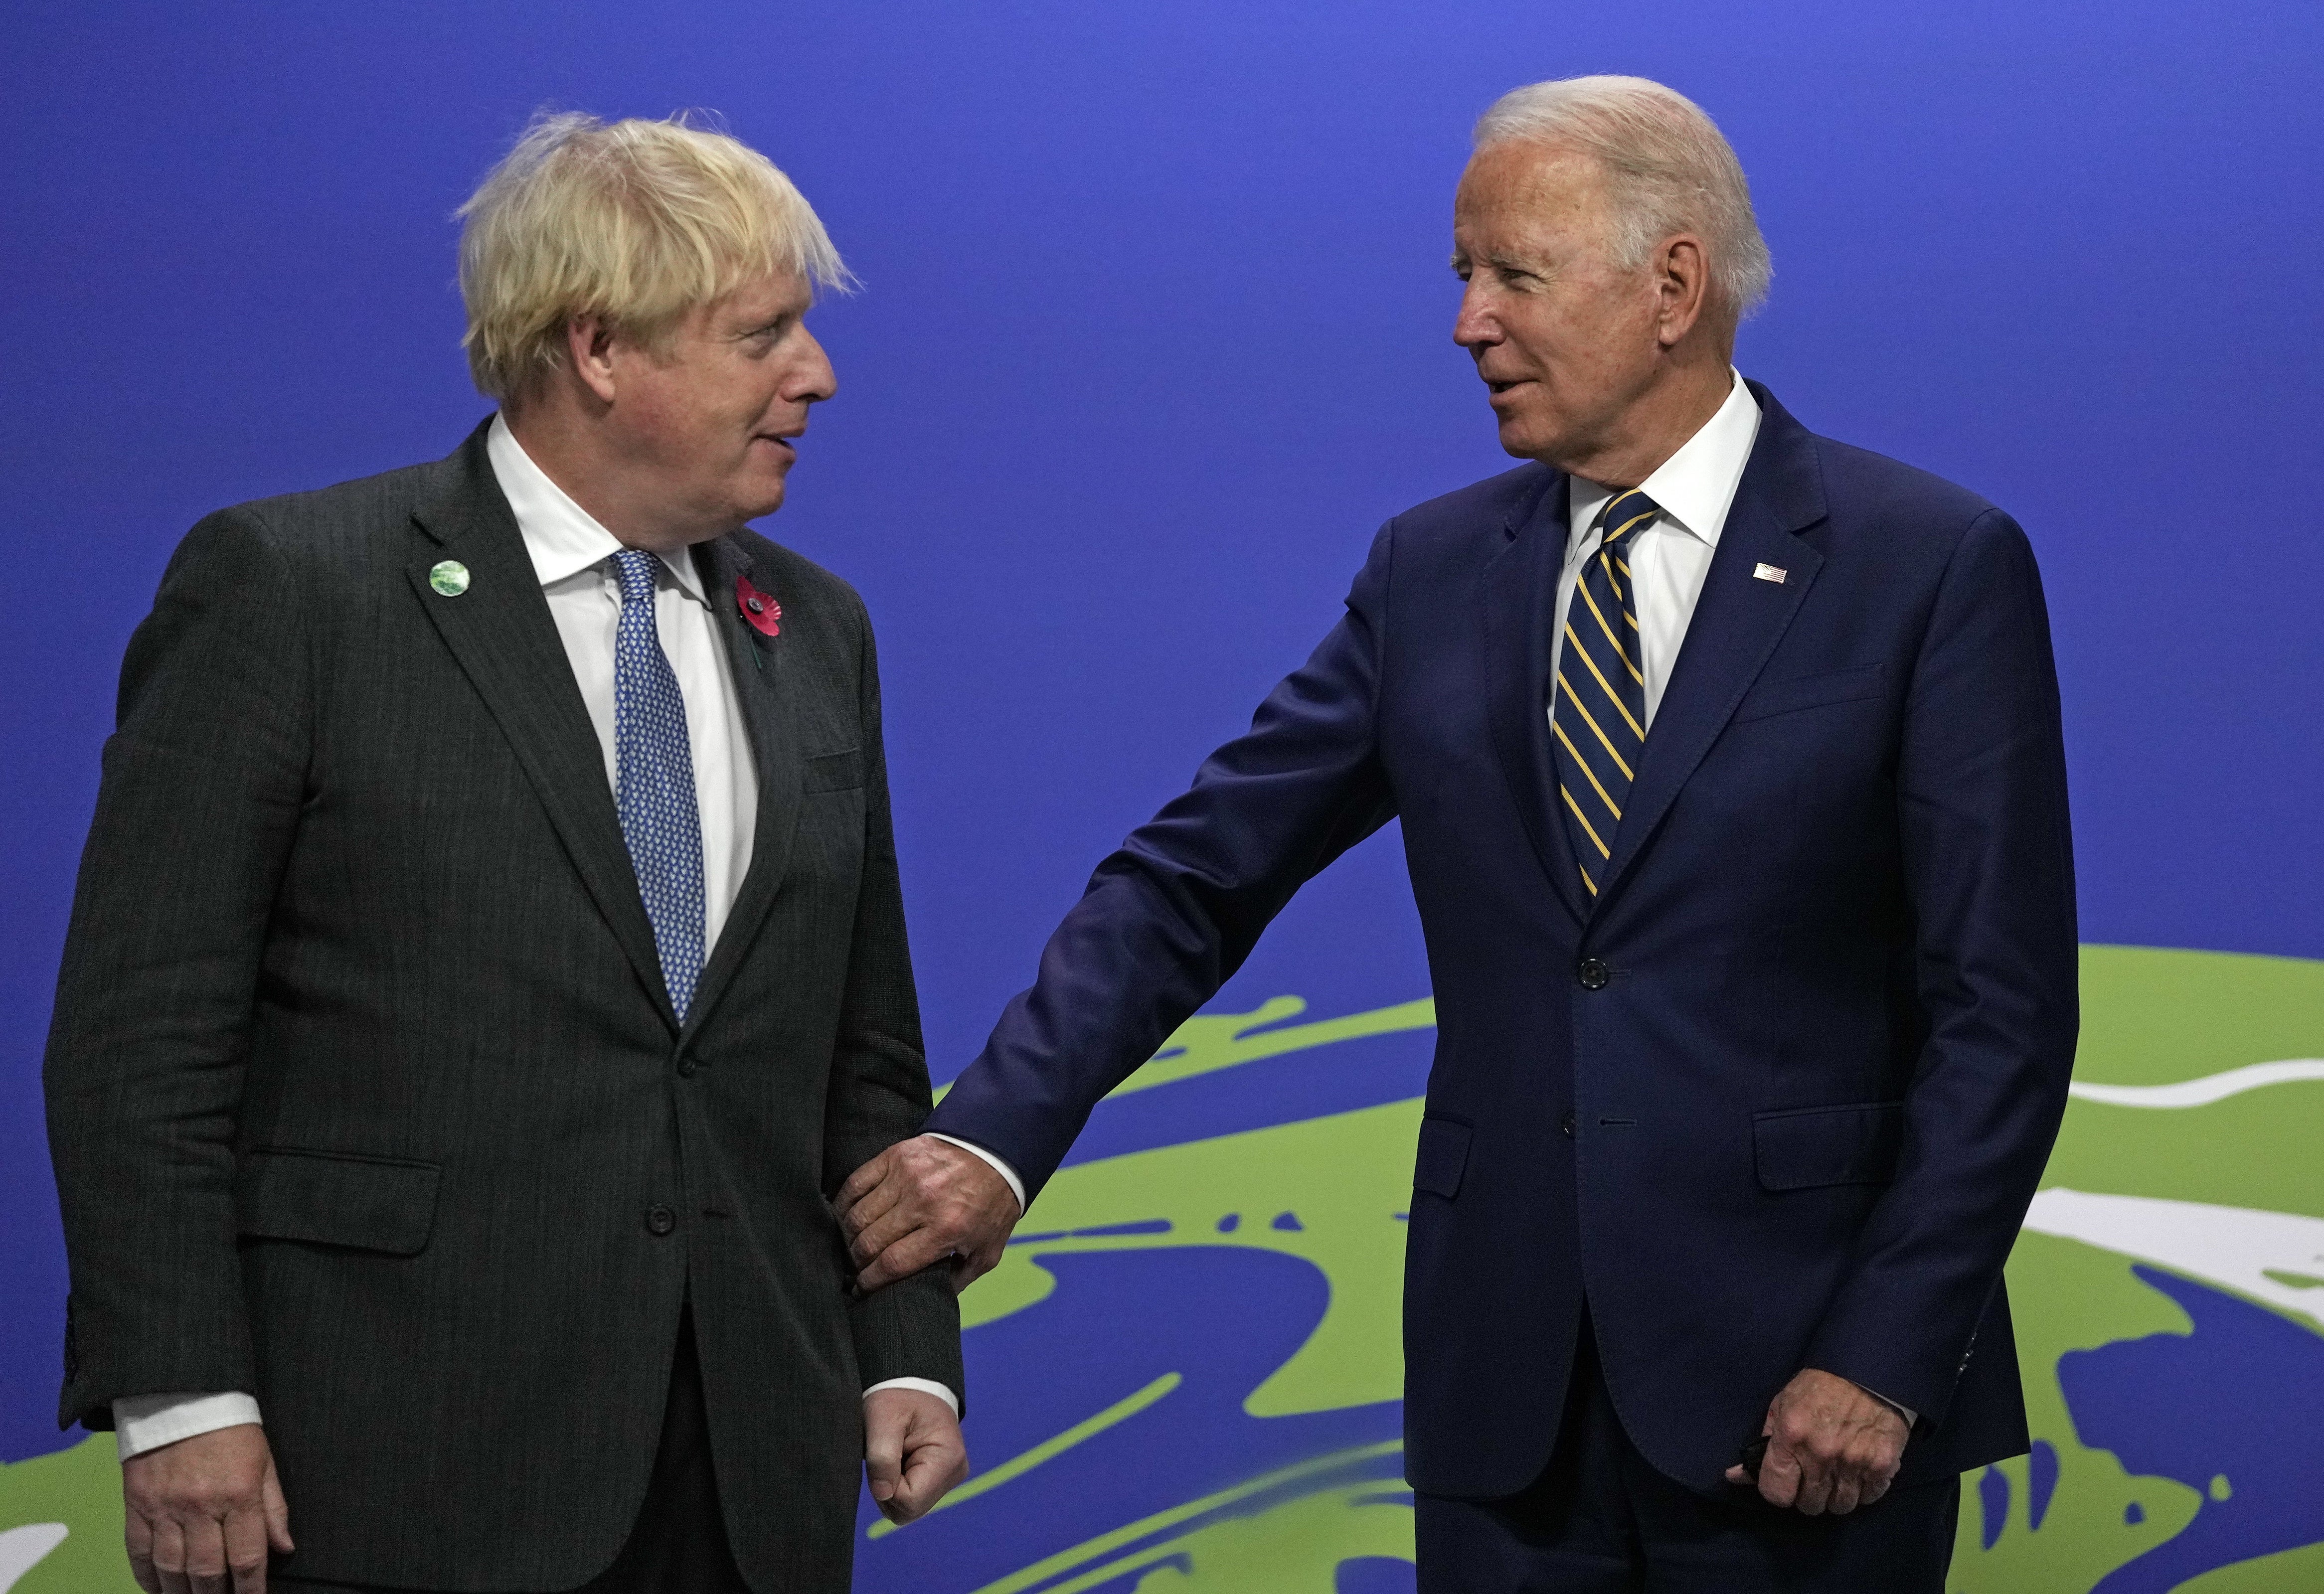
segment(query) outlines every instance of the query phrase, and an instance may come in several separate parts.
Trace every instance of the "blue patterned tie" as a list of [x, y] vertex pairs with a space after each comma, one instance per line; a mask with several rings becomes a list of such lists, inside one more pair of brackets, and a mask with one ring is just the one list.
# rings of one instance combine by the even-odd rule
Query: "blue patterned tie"
[[1577, 579], [1566, 614], [1552, 719], [1560, 798], [1587, 895], [1595, 898], [1646, 738], [1643, 662], [1628, 551], [1659, 512], [1659, 506], [1636, 488], [1615, 496], [1602, 514], [1602, 541]]
[[687, 1012], [705, 957], [705, 899], [701, 833], [684, 700], [658, 634], [655, 594], [657, 556], [626, 549], [613, 556], [622, 599], [615, 650], [616, 747], [620, 822], [654, 935], [669, 995], [681, 1022]]

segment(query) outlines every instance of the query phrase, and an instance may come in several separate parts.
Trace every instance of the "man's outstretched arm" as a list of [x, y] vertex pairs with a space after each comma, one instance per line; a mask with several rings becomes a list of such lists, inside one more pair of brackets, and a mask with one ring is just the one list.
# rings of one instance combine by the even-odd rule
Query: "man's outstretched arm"
[[1019, 1176], [1028, 1202], [1061, 1162], [1097, 1102], [1151, 1055], [1241, 964], [1267, 925], [1306, 880], [1394, 816], [1394, 797], [1376, 752], [1377, 696], [1394, 522], [1380, 533], [1348, 600], [1346, 614], [1302, 668], [1280, 683], [1259, 707], [1250, 733], [1219, 749], [1204, 763], [1194, 783], [1100, 864], [1084, 895], [1047, 942], [1034, 985], [1011, 1000], [984, 1048], [924, 1126], [927, 1132], [870, 1163], [844, 1186], [836, 1202], [865, 1285], [873, 1287], [954, 1253], [958, 1284], [994, 1265], [1020, 1210], [999, 1168], [938, 1135], [982, 1147]]

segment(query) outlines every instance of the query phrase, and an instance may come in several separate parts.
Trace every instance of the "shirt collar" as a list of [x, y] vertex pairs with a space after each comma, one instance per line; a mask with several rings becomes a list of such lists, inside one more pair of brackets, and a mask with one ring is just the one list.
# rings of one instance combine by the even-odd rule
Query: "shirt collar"
[[[546, 587], [599, 564], [622, 550], [623, 545], [563, 491], [527, 454], [501, 415], [494, 415], [487, 438], [487, 456], [497, 481], [513, 513], [540, 583]], [[680, 591], [706, 608], [709, 604], [692, 558], [684, 554], [659, 556]]]
[[[1731, 391], [1717, 412], [1639, 486], [1662, 511], [1661, 521], [1693, 536], [1712, 548], [1717, 547], [1736, 492], [1753, 447], [1761, 418], [1759, 407], [1738, 372], [1733, 373]], [[1571, 480], [1570, 546], [1577, 548], [1590, 534], [1599, 512], [1613, 495], [1614, 490], [1575, 475]]]

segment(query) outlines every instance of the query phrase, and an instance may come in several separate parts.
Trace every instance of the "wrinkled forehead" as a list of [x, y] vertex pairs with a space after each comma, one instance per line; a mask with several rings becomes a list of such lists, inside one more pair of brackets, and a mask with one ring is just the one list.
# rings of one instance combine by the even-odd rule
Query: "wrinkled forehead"
[[793, 272], [778, 269], [743, 281], [721, 301], [748, 317], [774, 313], [801, 313], [814, 302], [814, 287], [804, 276]]
[[1474, 248], [1515, 244], [1529, 237], [1545, 244], [1578, 235], [1595, 237], [1604, 233], [1609, 197], [1604, 166], [1596, 155], [1571, 145], [1508, 139], [1475, 152], [1462, 175], [1455, 198], [1456, 240], [1475, 235]]
[[748, 277], [716, 299], [693, 308], [685, 319], [695, 325], [716, 329], [739, 330], [761, 327], [782, 318], [797, 318], [814, 303], [813, 285], [801, 274], [778, 269]]

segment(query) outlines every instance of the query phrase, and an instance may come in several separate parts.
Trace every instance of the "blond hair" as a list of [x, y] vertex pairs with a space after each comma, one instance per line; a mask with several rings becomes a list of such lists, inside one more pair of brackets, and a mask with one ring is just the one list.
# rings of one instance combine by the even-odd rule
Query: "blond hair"
[[1710, 258], [1710, 277], [1717, 295], [1738, 318], [1754, 311], [1766, 296], [1772, 275], [1771, 259], [1753, 211], [1747, 178], [1731, 147], [1711, 118], [1691, 100], [1663, 85], [1637, 77], [1600, 75], [1541, 82], [1513, 90], [1496, 102], [1476, 124], [1472, 145], [1479, 150], [1516, 140], [1577, 149], [1597, 158], [1607, 178], [1613, 211], [1611, 245], [1617, 263], [1629, 270], [1643, 264], [1655, 245], [1679, 232], [1693, 232], [1702, 238]]
[[567, 327], [573, 318], [589, 316], [650, 344], [658, 340], [688, 312], [771, 272], [844, 290], [853, 281], [820, 221], [789, 179], [756, 151], [681, 114], [664, 121], [629, 119], [608, 124], [580, 112], [536, 115], [512, 150], [456, 213], [463, 223], [458, 278], [468, 317], [464, 344], [476, 387], [504, 404], [567, 362]]

